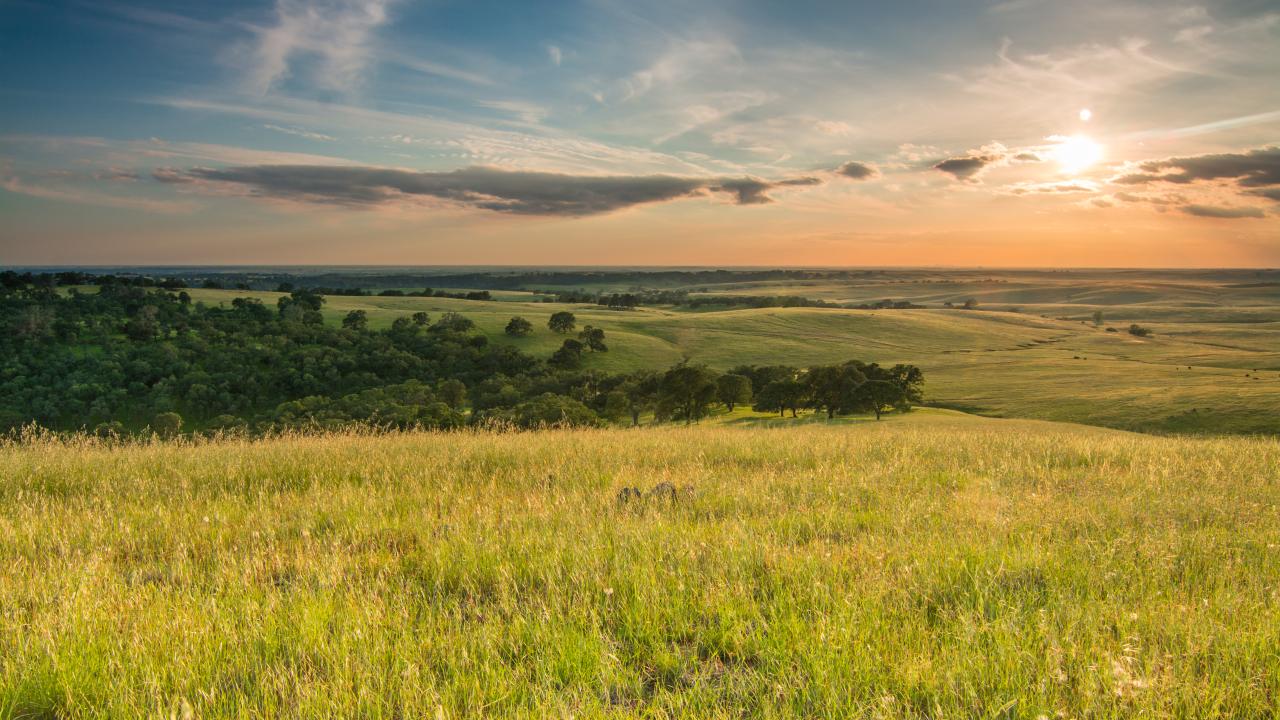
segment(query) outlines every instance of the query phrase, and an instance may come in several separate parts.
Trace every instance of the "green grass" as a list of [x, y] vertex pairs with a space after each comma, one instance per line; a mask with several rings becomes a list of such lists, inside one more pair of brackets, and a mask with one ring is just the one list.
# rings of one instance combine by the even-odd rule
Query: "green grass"
[[[1245, 438], [1163, 438], [1066, 424], [996, 420], [925, 410], [884, 420], [790, 423], [741, 414], [695, 428], [313, 437], [103, 446], [91, 440], [36, 440], [0, 449], [0, 717], [145, 717], [448, 718], [471, 717], [1276, 717], [1280, 700], [1280, 442]], [[615, 504], [619, 487], [692, 486], [677, 503]]]
[[[1149, 321], [1135, 305], [1107, 311], [1129, 313], [1155, 330], [1154, 337], [1143, 339], [1080, 322], [1024, 312], [944, 310], [745, 309], [691, 312], [649, 307], [617, 312], [596, 306], [530, 302], [484, 302], [428, 298], [329, 297], [324, 312], [335, 324], [352, 309], [364, 309], [375, 327], [386, 327], [396, 318], [423, 309], [436, 316], [445, 311], [462, 312], [492, 341], [512, 344], [532, 354], [547, 358], [565, 338], [546, 329], [551, 313], [569, 308], [580, 322], [605, 328], [610, 352], [588, 356], [587, 367], [612, 372], [665, 368], [685, 358], [723, 370], [739, 364], [787, 364], [805, 366], [855, 358], [884, 363], [913, 363], [925, 369], [928, 401], [993, 416], [1061, 420], [1143, 431], [1193, 433], [1280, 433], [1280, 323], [1213, 320], [1237, 311], [1220, 308], [1203, 309], [1200, 321]], [[1280, 307], [1280, 297], [1272, 297], [1273, 306], [1252, 307], [1268, 289], [1246, 288], [1247, 295], [1230, 299], [1246, 311], [1263, 313]], [[533, 336], [514, 340], [501, 332], [513, 314], [524, 316], [536, 326]], [[193, 297], [203, 302], [226, 302], [243, 292], [192, 290]], [[1190, 303], [1200, 294], [1170, 290], [1167, 303]], [[1179, 304], [1177, 317], [1194, 317], [1195, 307]], [[276, 293], [254, 293], [274, 304]], [[1076, 309], [1074, 314], [1087, 318], [1092, 311]]]

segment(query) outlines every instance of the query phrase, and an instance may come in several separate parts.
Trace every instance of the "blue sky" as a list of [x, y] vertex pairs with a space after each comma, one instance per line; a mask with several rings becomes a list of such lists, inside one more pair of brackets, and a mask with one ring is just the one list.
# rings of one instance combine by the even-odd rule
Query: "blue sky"
[[0, 263], [166, 263], [183, 262], [1120, 265], [1280, 265], [1280, 8], [1269, 2], [783, 2], [459, 2], [400, 0], [268, 0], [264, 2], [5, 1], [0, 15]]

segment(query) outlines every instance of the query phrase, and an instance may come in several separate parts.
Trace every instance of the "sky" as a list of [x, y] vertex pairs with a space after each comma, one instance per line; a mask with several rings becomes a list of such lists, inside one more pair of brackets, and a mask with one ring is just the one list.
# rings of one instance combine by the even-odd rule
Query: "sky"
[[1118, 0], [757, 1], [220, 0], [0, 0], [0, 265], [209, 264], [1238, 267], [1280, 267], [1280, 6], [1273, 0], [1190, 2]]

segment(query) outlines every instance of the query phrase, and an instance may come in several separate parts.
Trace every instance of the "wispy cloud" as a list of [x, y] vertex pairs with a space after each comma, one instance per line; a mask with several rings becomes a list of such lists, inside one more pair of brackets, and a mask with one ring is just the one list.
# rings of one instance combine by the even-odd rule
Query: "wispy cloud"
[[513, 115], [526, 124], [537, 124], [549, 115], [548, 108], [532, 103], [513, 100], [479, 100], [476, 105], [490, 109], [496, 110]]
[[264, 124], [263, 128], [312, 140], [331, 142], [337, 140], [332, 136], [295, 127], [286, 127], [273, 124]]
[[256, 41], [247, 78], [250, 91], [263, 95], [293, 74], [298, 60], [304, 56], [319, 62], [310, 79], [319, 87], [344, 92], [354, 91], [370, 61], [373, 48], [372, 33], [387, 20], [387, 8], [391, 0], [276, 0], [274, 25], [254, 28]]
[[56, 187], [34, 184], [12, 176], [0, 177], [0, 187], [7, 191], [39, 198], [74, 203], [144, 211], [153, 213], [174, 214], [188, 212], [195, 208], [195, 204], [190, 202], [115, 195], [77, 188]]
[[1148, 130], [1132, 133], [1125, 137], [1130, 140], [1173, 139], [1192, 137], [1237, 128], [1280, 121], [1280, 110], [1252, 114], [1218, 120], [1186, 127]]
[[678, 155], [649, 149], [595, 141], [577, 134], [541, 127], [537, 133], [495, 129], [428, 116], [371, 109], [349, 104], [321, 103], [297, 98], [275, 97], [251, 104], [229, 100], [209, 100], [186, 98], [163, 98], [154, 100], [155, 104], [193, 111], [222, 113], [285, 125], [300, 125], [323, 118], [340, 125], [354, 135], [409, 138], [412, 144], [448, 153], [478, 164], [489, 164], [570, 172], [613, 173], [640, 172], [709, 173], [708, 164], [695, 162]]

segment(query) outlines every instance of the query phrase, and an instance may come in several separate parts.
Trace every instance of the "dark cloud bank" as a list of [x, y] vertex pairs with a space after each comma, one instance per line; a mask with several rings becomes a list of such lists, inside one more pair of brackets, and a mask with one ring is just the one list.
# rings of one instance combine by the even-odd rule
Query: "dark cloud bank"
[[1112, 181], [1121, 184], [1145, 184], [1155, 182], [1187, 184], [1203, 180], [1234, 179], [1241, 188], [1263, 188], [1280, 186], [1280, 147], [1266, 147], [1242, 153], [1232, 153], [1170, 158], [1145, 162], [1139, 165], [1139, 172], [1121, 176]]
[[575, 217], [608, 213], [633, 206], [715, 193], [727, 195], [738, 205], [752, 205], [773, 202], [767, 192], [780, 187], [820, 185], [818, 177], [803, 177], [773, 181], [750, 177], [732, 178], [693, 178], [664, 175], [632, 176], [581, 176], [546, 172], [508, 171], [476, 166], [447, 172], [420, 172], [366, 167], [261, 165], [216, 169], [196, 168], [184, 171], [161, 169], [155, 175], [157, 180], [173, 183], [202, 181], [238, 185], [265, 197], [352, 207], [368, 207], [407, 196], [421, 196], [446, 200], [472, 207], [508, 214]]
[[[1138, 171], [1114, 178], [1112, 183], [1135, 186], [1163, 183], [1187, 185], [1202, 181], [1226, 180], [1233, 181], [1238, 191], [1243, 195], [1280, 201], [1280, 147], [1273, 146], [1237, 153], [1227, 153], [1168, 158], [1143, 162], [1138, 167]], [[1179, 209], [1193, 216], [1228, 219], [1251, 218], [1265, 218], [1263, 209], [1251, 206], [1223, 207], [1187, 203]], [[1116, 196], [1125, 199], [1126, 194], [1121, 193]]]

